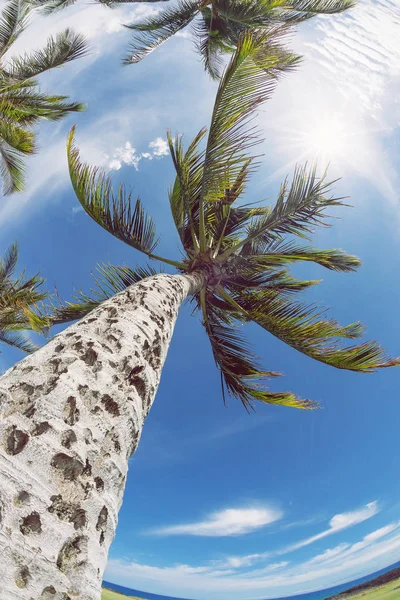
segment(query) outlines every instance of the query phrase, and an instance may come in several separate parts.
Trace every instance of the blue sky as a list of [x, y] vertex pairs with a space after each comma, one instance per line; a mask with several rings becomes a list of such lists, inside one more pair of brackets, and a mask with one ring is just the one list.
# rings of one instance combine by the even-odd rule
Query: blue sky
[[[273, 384], [274, 389], [293, 390], [301, 396], [319, 400], [323, 409], [310, 413], [262, 405], [250, 416], [235, 401], [223, 407], [219, 381], [205, 333], [186, 305], [179, 318], [155, 403], [147, 420], [139, 448], [131, 460], [127, 488], [105, 577], [117, 583], [153, 592], [210, 600], [276, 597], [327, 587], [368, 573], [399, 560], [400, 545], [398, 454], [399, 450], [399, 370], [392, 369], [369, 376], [333, 370], [299, 354], [256, 327], [246, 327], [246, 333], [269, 369], [286, 374]], [[308, 298], [332, 307], [332, 315], [346, 323], [359, 319], [366, 325], [368, 337], [380, 340], [391, 355], [400, 354], [398, 308], [400, 299], [399, 204], [400, 51], [398, 44], [400, 9], [392, 0], [363, 0], [358, 8], [343, 16], [319, 19], [298, 29], [292, 46], [306, 57], [301, 68], [281, 83], [273, 99], [260, 111], [260, 122], [265, 132], [262, 167], [249, 188], [247, 199], [273, 202], [282, 179], [293, 171], [294, 164], [319, 155], [321, 167], [331, 161], [330, 176], [343, 176], [335, 190], [350, 197], [354, 208], [336, 210], [332, 228], [319, 232], [314, 241], [322, 247], [340, 247], [361, 257], [364, 264], [357, 274], [328, 273], [315, 265], [300, 268], [309, 278], [323, 278], [323, 282], [308, 293]], [[70, 125], [77, 123], [77, 141], [85, 159], [110, 169], [116, 180], [131, 184], [157, 222], [165, 255], [180, 256], [169, 212], [166, 190], [173, 180], [173, 168], [165, 148], [165, 130], [184, 132], [188, 141], [209, 119], [216, 86], [204, 75], [187, 32], [159, 49], [139, 65], [121, 68], [119, 62], [131, 35], [120, 26], [158, 8], [153, 5], [126, 6], [113, 10], [85, 3], [49, 19], [37, 18], [18, 44], [19, 49], [36, 47], [46, 34], [70, 25], [89, 36], [92, 51], [88, 57], [44, 77], [42, 86], [88, 103], [88, 112], [40, 128], [40, 153], [28, 162], [29, 192], [1, 200], [0, 223], [3, 250], [16, 238], [20, 244], [21, 263], [31, 272], [38, 270], [68, 299], [74, 288], [88, 290], [96, 261], [136, 265], [142, 258], [94, 224], [79, 207], [70, 188], [66, 171], [65, 138]], [[3, 371], [22, 357], [17, 351], [4, 348], [0, 358]]]

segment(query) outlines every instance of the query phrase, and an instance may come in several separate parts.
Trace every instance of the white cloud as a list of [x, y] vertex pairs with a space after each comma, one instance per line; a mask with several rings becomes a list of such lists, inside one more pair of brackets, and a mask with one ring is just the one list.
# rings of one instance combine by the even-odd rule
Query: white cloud
[[374, 501], [359, 509], [354, 511], [334, 515], [329, 522], [329, 528], [320, 533], [305, 539], [284, 549], [279, 553], [284, 554], [296, 550], [311, 544], [328, 536], [358, 524], [372, 517], [378, 513], [379, 509], [377, 501]]
[[152, 160], [154, 158], [160, 159], [169, 154], [169, 151], [167, 141], [159, 137], [149, 143], [150, 152], [143, 152], [138, 154], [136, 149], [135, 149], [128, 140], [123, 146], [116, 148], [111, 157], [105, 155], [104, 159], [107, 163], [108, 168], [112, 170], [119, 170], [124, 165], [132, 165], [137, 171], [139, 168], [139, 164], [142, 159]]
[[149, 143], [149, 147], [151, 150], [152, 156], [156, 157], [160, 157], [165, 156], [169, 154], [169, 149], [168, 145], [167, 140], [162, 139], [161, 137], [157, 137], [155, 140]]
[[290, 563], [286, 561], [267, 563], [259, 568], [250, 568], [262, 555], [257, 554], [240, 557], [227, 557], [224, 561], [220, 560], [197, 566], [177, 565], [160, 567], [114, 559], [109, 561], [105, 576], [106, 580], [116, 581], [120, 584], [141, 589], [150, 589], [155, 593], [192, 597], [210, 600], [222, 600], [229, 596], [233, 600], [238, 600], [250, 597], [274, 598], [316, 590], [344, 583], [390, 565], [398, 559], [400, 548], [400, 522], [393, 522], [364, 536], [361, 540], [354, 543], [342, 543], [302, 562]]
[[149, 532], [158, 535], [187, 535], [217, 537], [247, 534], [272, 523], [282, 518], [282, 514], [279, 510], [269, 507], [251, 507], [247, 508], [233, 508], [215, 512], [208, 516], [205, 520], [193, 523], [175, 525], [158, 528]]

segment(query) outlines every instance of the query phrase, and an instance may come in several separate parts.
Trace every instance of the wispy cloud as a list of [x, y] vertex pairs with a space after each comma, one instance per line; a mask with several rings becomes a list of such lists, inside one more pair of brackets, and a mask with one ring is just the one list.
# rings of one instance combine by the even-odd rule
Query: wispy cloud
[[[358, 541], [350, 543], [343, 542], [307, 560], [298, 562], [274, 561], [268, 562], [268, 555], [256, 554], [244, 556], [233, 556], [196, 566], [178, 565], [160, 567], [114, 559], [109, 561], [106, 572], [106, 579], [137, 588], [147, 589], [151, 586], [153, 592], [174, 595], [189, 596], [210, 600], [223, 599], [228, 596], [234, 600], [251, 597], [273, 598], [320, 589], [343, 583], [372, 572], [393, 563], [398, 559], [400, 548], [400, 522], [392, 522], [381, 528], [370, 532]], [[258, 564], [265, 559], [265, 564], [253, 569], [253, 564]]]
[[[400, 24], [400, 6], [391, 0], [363, 0], [354, 9], [333, 17], [321, 17], [299, 30], [293, 41], [296, 50], [305, 56], [302, 68], [281, 83], [271, 103], [263, 111], [267, 115], [262, 125], [273, 134], [268, 136], [268, 145], [275, 152], [271, 158], [279, 160], [279, 169], [266, 181], [271, 181], [290, 171], [295, 163], [317, 158], [322, 168], [330, 162], [333, 175], [356, 175], [366, 180], [391, 201], [398, 202], [398, 178], [393, 131], [400, 126], [400, 109], [397, 100], [399, 92], [400, 50], [398, 35]], [[387, 152], [392, 143], [393, 151]]]
[[281, 511], [271, 507], [259, 507], [231, 508], [212, 513], [202, 521], [186, 524], [180, 524], [154, 529], [146, 532], [157, 535], [187, 535], [212, 537], [233, 536], [247, 534], [279, 520], [283, 516]]
[[297, 543], [287, 547], [279, 553], [284, 554], [302, 548], [333, 534], [358, 524], [376, 515], [379, 511], [379, 507], [377, 501], [374, 501], [359, 509], [350, 512], [342, 513], [333, 516], [329, 522], [329, 528], [313, 536], [307, 538]]

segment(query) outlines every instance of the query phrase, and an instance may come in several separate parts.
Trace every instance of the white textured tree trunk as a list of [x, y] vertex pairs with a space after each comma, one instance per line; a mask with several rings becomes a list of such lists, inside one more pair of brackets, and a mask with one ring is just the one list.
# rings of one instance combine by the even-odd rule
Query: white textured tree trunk
[[154, 398], [180, 306], [187, 295], [196, 292], [203, 283], [201, 274], [171, 275], [159, 274], [134, 285], [105, 302], [82, 320], [63, 331], [42, 348], [7, 371], [0, 380], [0, 600], [100, 600], [101, 583], [110, 544], [114, 536], [125, 485], [129, 457], [137, 446], [143, 425]]

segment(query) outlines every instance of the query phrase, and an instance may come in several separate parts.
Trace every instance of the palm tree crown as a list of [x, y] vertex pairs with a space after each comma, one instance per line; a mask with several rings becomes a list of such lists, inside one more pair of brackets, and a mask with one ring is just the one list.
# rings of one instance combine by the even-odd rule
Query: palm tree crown
[[18, 258], [18, 248], [15, 242], [6, 252], [3, 258], [0, 258], [0, 342], [7, 344], [30, 353], [38, 348], [20, 333], [27, 330], [42, 331], [48, 323], [37, 309], [37, 304], [47, 298], [47, 293], [41, 287], [44, 281], [40, 276], [36, 275], [30, 278], [25, 278], [25, 272], [21, 273], [18, 277], [14, 277]]
[[[333, 271], [352, 272], [361, 264], [357, 258], [339, 249], [318, 249], [303, 242], [316, 226], [326, 225], [327, 210], [344, 203], [330, 194], [332, 182], [317, 177], [315, 168], [297, 167], [290, 184], [285, 180], [274, 207], [236, 204], [257, 164], [257, 159], [250, 151], [259, 140], [259, 134], [250, 123], [258, 106], [270, 97], [280, 75], [294, 67], [298, 58], [281, 47], [281, 28], [267, 32], [243, 34], [219, 84], [208, 135], [203, 128], [185, 150], [181, 136], [167, 138], [177, 176], [169, 193], [169, 203], [184, 254], [183, 260], [177, 261], [155, 255], [158, 240], [154, 222], [146, 213], [139, 198], [134, 202], [122, 184], [115, 193], [106, 174], [81, 162], [72, 129], [68, 143], [69, 169], [74, 190], [85, 211], [99, 224], [117, 238], [153, 259], [173, 265], [182, 273], [202, 271], [206, 284], [192, 299], [202, 318], [222, 380], [223, 390], [241, 400], [247, 408], [254, 400], [308, 409], [316, 406], [313, 402], [299, 398], [292, 393], [275, 393], [262, 388], [262, 378], [275, 377], [278, 373], [262, 370], [237, 329], [244, 322], [253, 321], [300, 352], [335, 368], [364, 372], [400, 364], [400, 359], [388, 359], [377, 342], [345, 343], [363, 335], [360, 322], [342, 326], [312, 305], [292, 299], [293, 295], [317, 283], [293, 278], [286, 266], [299, 261], [311, 261]], [[100, 269], [99, 288], [93, 296], [80, 293], [74, 302], [54, 308], [54, 320], [58, 323], [82, 317], [107, 297], [155, 271], [103, 265]]]
[[3, 9], [0, 18], [0, 173], [3, 183], [3, 193], [7, 194], [24, 189], [24, 169], [23, 156], [35, 153], [35, 135], [30, 128], [42, 119], [59, 120], [72, 111], [83, 111], [83, 104], [67, 102], [67, 96], [49, 95], [40, 91], [35, 77], [48, 70], [62, 65], [84, 55], [85, 51], [84, 38], [68, 29], [48, 39], [44, 48], [22, 56], [7, 58], [7, 54], [16, 40], [26, 27], [31, 5], [27, 0], [8, 0]]
[[213, 78], [219, 78], [224, 54], [233, 52], [241, 35], [246, 31], [260, 31], [278, 23], [290, 26], [320, 14], [331, 14], [344, 11], [354, 5], [354, 0], [178, 0], [178, 2], [141, 22], [137, 22], [126, 26], [139, 34], [131, 45], [129, 54], [124, 61], [125, 65], [138, 62], [157, 47], [192, 22], [194, 39], [205, 68]]

